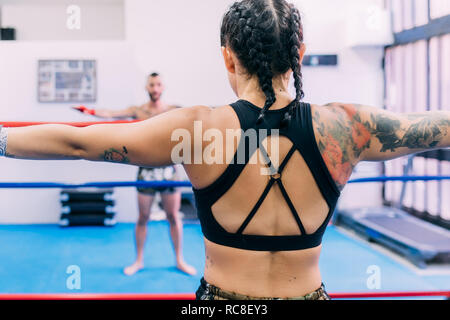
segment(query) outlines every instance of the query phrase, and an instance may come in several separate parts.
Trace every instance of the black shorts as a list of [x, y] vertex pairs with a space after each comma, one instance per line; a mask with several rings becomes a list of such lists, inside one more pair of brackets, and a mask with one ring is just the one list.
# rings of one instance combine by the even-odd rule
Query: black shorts
[[[173, 166], [162, 168], [146, 168], [140, 167], [138, 173], [137, 177], [137, 181], [179, 181], [179, 177], [176, 170], [177, 169]], [[177, 188], [173, 187], [169, 187], [157, 188], [138, 187], [137, 190], [139, 193], [148, 195], [155, 196], [157, 192], [164, 194], [172, 194], [178, 192]]]
[[284, 299], [276, 298], [260, 298], [252, 297], [232, 292], [228, 292], [209, 284], [202, 278], [201, 280], [201, 284], [196, 293], [196, 299], [199, 300], [331, 300], [325, 289], [323, 283], [320, 288], [313, 292], [304, 296]]

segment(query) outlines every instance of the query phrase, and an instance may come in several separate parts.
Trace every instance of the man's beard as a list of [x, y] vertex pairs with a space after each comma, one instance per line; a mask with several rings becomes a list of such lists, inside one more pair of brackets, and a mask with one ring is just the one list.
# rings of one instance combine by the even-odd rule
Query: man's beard
[[161, 96], [161, 94], [160, 94], [156, 96], [152, 95], [149, 91], [148, 95], [149, 93], [149, 97], [152, 102], [158, 102], [160, 100]]

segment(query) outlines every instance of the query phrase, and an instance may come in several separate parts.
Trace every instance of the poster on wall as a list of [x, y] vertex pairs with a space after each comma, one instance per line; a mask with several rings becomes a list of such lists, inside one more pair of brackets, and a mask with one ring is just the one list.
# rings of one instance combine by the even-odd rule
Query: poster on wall
[[38, 100], [42, 103], [79, 103], [96, 102], [97, 96], [97, 83], [96, 60], [39, 60], [38, 65]]

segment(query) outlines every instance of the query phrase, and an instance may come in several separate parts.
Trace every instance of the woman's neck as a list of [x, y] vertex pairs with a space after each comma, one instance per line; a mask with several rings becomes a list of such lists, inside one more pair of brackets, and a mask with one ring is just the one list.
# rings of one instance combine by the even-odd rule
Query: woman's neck
[[[246, 77], [239, 77], [237, 80], [237, 87], [238, 97], [241, 99], [246, 100], [257, 106], [262, 108], [265, 104], [266, 100], [266, 97], [264, 93], [261, 89], [259, 83], [258, 78], [255, 76], [249, 79]], [[288, 89], [289, 82], [289, 78], [280, 76], [273, 79], [273, 87], [276, 97], [276, 101], [270, 110], [274, 110], [283, 108], [290, 103], [293, 99]]]

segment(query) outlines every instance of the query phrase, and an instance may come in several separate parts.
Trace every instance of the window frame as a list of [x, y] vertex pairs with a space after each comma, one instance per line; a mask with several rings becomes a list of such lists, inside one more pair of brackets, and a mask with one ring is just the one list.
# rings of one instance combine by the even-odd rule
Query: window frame
[[[404, 28], [405, 16], [405, 6], [395, 6], [400, 8], [401, 12], [398, 14], [393, 13], [393, 1], [400, 1], [398, 0], [385, 0], [385, 7], [392, 11], [392, 25], [394, 36], [394, 44], [385, 47], [384, 52], [383, 70], [384, 72], [384, 108], [389, 110], [389, 108], [391, 93], [388, 86], [390, 82], [386, 62], [388, 50], [392, 50], [390, 54], [391, 59], [399, 54], [392, 49], [417, 43], [419, 41], [426, 41], [426, 78], [426, 92], [427, 110], [422, 111], [430, 110], [431, 106], [431, 75], [432, 71], [431, 66], [431, 57], [430, 43], [432, 39], [441, 37], [450, 33], [450, 14], [437, 18], [433, 19], [431, 15], [431, 0], [428, 0], [428, 23], [420, 26], [416, 26], [415, 7], [415, 1], [411, 0], [412, 8], [412, 17], [413, 25], [411, 28], [394, 33], [394, 27], [397, 26], [394, 16], [401, 17], [401, 22], [402, 28]], [[427, 213], [427, 205], [423, 212], [416, 210], [413, 203], [412, 208], [403, 206], [403, 209], [413, 215], [425, 220], [444, 227], [450, 230], [450, 220], [442, 218], [442, 213], [443, 187], [442, 182], [434, 182], [438, 184], [437, 205], [440, 210], [438, 215]], [[429, 159], [433, 159], [439, 161], [438, 166], [438, 172], [442, 173], [443, 163], [450, 163], [450, 150], [435, 150], [437, 151], [428, 152], [417, 155], [425, 162]], [[395, 200], [388, 200], [387, 192], [389, 188], [385, 182], [382, 187], [383, 203], [387, 205], [398, 206]], [[442, 73], [442, 50], [438, 48], [437, 67], [438, 72]], [[442, 94], [443, 86], [439, 85], [437, 89], [437, 94], [439, 98], [438, 108], [443, 110]], [[400, 55], [405, 58], [405, 50], [403, 50]], [[386, 174], [386, 164], [383, 167], [383, 173]], [[438, 79], [442, 80], [442, 74], [438, 74]], [[429, 198], [425, 191], [425, 199]], [[402, 94], [396, 90], [397, 95]], [[390, 73], [395, 72], [391, 68]]]

